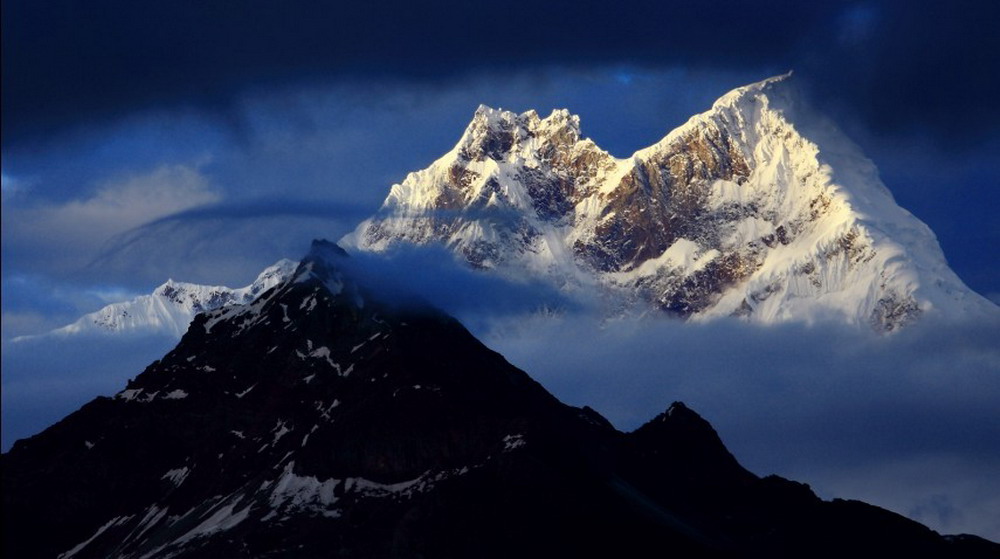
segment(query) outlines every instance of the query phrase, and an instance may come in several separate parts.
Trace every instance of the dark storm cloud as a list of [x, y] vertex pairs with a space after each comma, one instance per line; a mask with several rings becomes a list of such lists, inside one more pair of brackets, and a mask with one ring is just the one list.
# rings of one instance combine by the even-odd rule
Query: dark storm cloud
[[1000, 69], [1000, 34], [996, 34], [996, 22], [1000, 20], [1000, 3], [968, 0], [956, 2], [860, 2], [841, 12], [830, 44], [804, 42], [801, 60], [814, 86], [814, 93], [831, 103], [840, 103], [877, 132], [924, 133], [938, 138], [938, 145], [952, 148], [963, 147], [996, 135], [1000, 121], [1000, 109], [994, 100]]
[[[614, 4], [562, 0], [542, 3], [518, 0], [500, 5], [475, 2], [307, 2], [281, 3], [264, 1], [144, 2], [62, 0], [43, 3], [13, 0], [3, 4], [4, 130], [14, 139], [85, 118], [101, 118], [148, 105], [187, 103], [224, 108], [242, 88], [339, 75], [398, 75], [437, 78], [485, 66], [502, 68], [549, 62], [589, 62], [619, 58], [656, 61], [664, 57], [706, 59], [720, 55], [745, 59], [787, 51], [798, 38], [786, 29], [809, 28], [829, 16], [829, 10], [803, 9], [795, 2], [776, 2], [748, 9], [734, 2], [718, 2], [708, 9], [695, 8], [693, 3], [629, 2]], [[713, 21], [711, 26], [690, 24], [697, 21]]]
[[240, 93], [272, 86], [352, 77], [438, 80], [478, 71], [504, 71], [542, 65], [628, 64], [726, 69], [756, 67], [762, 74], [794, 67], [817, 80], [818, 88], [875, 123], [888, 128], [909, 126], [918, 113], [926, 126], [951, 133], [960, 125], [967, 136], [981, 136], [997, 122], [997, 111], [989, 96], [999, 50], [991, 25], [998, 20], [998, 7], [988, 2], [911, 3], [905, 2], [672, 2], [629, 0], [614, 3], [560, 0], [541, 3], [518, 0], [506, 3], [389, 1], [375, 4], [359, 2], [144, 2], [59, 0], [51, 2], [12, 0], [3, 3], [3, 125], [6, 148], [54, 131], [147, 108], [187, 105], [225, 113]]

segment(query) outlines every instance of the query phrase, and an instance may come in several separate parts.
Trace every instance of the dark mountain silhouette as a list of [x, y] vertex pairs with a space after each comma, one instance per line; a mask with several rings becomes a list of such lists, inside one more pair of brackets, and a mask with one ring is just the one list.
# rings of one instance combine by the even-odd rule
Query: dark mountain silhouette
[[251, 303], [199, 314], [177, 347], [132, 381], [113, 398], [100, 397], [37, 436], [19, 441], [2, 457], [4, 558], [184, 557], [506, 557], [565, 556], [656, 557], [903, 555], [954, 557], [998, 556], [998, 546], [973, 536], [945, 537], [898, 515], [857, 501], [822, 502], [804, 485], [774, 477], [759, 478], [741, 467], [706, 421], [679, 402], [633, 433], [621, 433], [592, 409], [565, 406], [523, 372], [480, 343], [455, 320], [417, 302], [385, 301], [351, 280], [338, 263], [347, 256], [338, 246], [318, 240], [292, 276]]

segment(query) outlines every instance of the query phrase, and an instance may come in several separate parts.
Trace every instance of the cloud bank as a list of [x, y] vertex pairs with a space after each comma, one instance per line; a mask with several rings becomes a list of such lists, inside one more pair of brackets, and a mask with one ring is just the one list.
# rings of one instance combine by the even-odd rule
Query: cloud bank
[[222, 0], [183, 4], [140, 4], [111, 0], [93, 2], [12, 0], [3, 4], [3, 102], [5, 143], [35, 142], [51, 132], [121, 116], [141, 109], [185, 106], [216, 113], [230, 111], [242, 93], [288, 83], [310, 84], [349, 79], [399, 78], [412, 82], [439, 83], [477, 72], [554, 65], [578, 67], [624, 63], [659, 68], [679, 65], [724, 70], [739, 68], [776, 71], [794, 67], [816, 78], [817, 91], [841, 102], [882, 131], [925, 127], [936, 135], [974, 142], [993, 132], [1000, 112], [991, 95], [1000, 50], [993, 26], [1000, 13], [995, 3], [970, 1], [919, 5], [899, 0], [817, 3], [771, 0], [750, 5], [737, 0], [704, 3], [627, 0], [610, 5], [595, 1], [552, 0], [542, 3], [514, 0], [501, 6], [476, 2], [408, 2], [394, 0], [381, 4], [305, 2], [279, 5], [261, 1], [245, 2], [238, 11]]
[[653, 318], [600, 321], [585, 316], [566, 314], [498, 324], [478, 333], [513, 363], [528, 371], [565, 402], [594, 407], [621, 429], [631, 430], [663, 410], [671, 400], [684, 400], [714, 425], [729, 448], [742, 463], [759, 475], [774, 473], [811, 484], [821, 496], [862, 499], [905, 514], [946, 533], [971, 532], [1000, 541], [1000, 483], [994, 474], [1000, 467], [1000, 422], [996, 422], [1000, 390], [1000, 320], [946, 324], [931, 318], [894, 336], [874, 338], [868, 333], [831, 325], [756, 327], [725, 320], [700, 326]]

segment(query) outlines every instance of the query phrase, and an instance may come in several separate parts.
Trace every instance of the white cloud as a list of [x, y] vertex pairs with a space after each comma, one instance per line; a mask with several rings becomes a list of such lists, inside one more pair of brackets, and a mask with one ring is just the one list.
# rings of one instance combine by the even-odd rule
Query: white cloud
[[197, 167], [182, 165], [164, 165], [142, 174], [132, 174], [105, 181], [87, 197], [53, 203], [36, 196], [9, 201], [3, 206], [3, 240], [5, 261], [13, 257], [22, 268], [33, 268], [32, 263], [47, 268], [55, 267], [65, 271], [80, 268], [96, 255], [103, 243], [113, 236], [152, 220], [183, 210], [219, 201], [221, 196]]

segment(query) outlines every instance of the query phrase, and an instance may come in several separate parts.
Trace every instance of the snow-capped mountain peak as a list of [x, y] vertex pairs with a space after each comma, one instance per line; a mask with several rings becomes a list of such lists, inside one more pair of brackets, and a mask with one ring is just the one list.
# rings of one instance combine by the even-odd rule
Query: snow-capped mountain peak
[[473, 118], [456, 147], [464, 157], [472, 159], [481, 159], [488, 156], [496, 160], [510, 159], [512, 155], [531, 156], [532, 152], [547, 144], [558, 146], [572, 146], [580, 139], [580, 124], [579, 117], [564, 109], [556, 109], [547, 117], [541, 119], [536, 111], [530, 110], [520, 114], [480, 105], [474, 114]]
[[234, 304], [245, 304], [253, 301], [261, 294], [283, 281], [295, 270], [297, 263], [287, 259], [283, 259], [262, 271], [251, 284], [240, 288], [202, 285], [176, 281], [169, 279], [148, 295], [141, 295], [131, 300], [109, 305], [95, 312], [85, 315], [75, 322], [52, 331], [50, 335], [71, 335], [87, 333], [161, 333], [180, 338], [196, 314]]
[[733, 315], [760, 322], [832, 320], [870, 326], [878, 331], [891, 331], [926, 313], [996, 312], [996, 307], [968, 289], [948, 267], [930, 228], [896, 204], [871, 161], [830, 122], [810, 109], [789, 73], [735, 89], [653, 145], [619, 160], [582, 137], [579, 118], [562, 109], [541, 120], [533, 110], [520, 114], [480, 106], [457, 145], [428, 168], [411, 174], [391, 189], [381, 211], [341, 241], [348, 247], [379, 252], [404, 244], [442, 243], [475, 267], [514, 277], [539, 277], [571, 290], [597, 283], [617, 311], [638, 300], [674, 315], [700, 320]]

